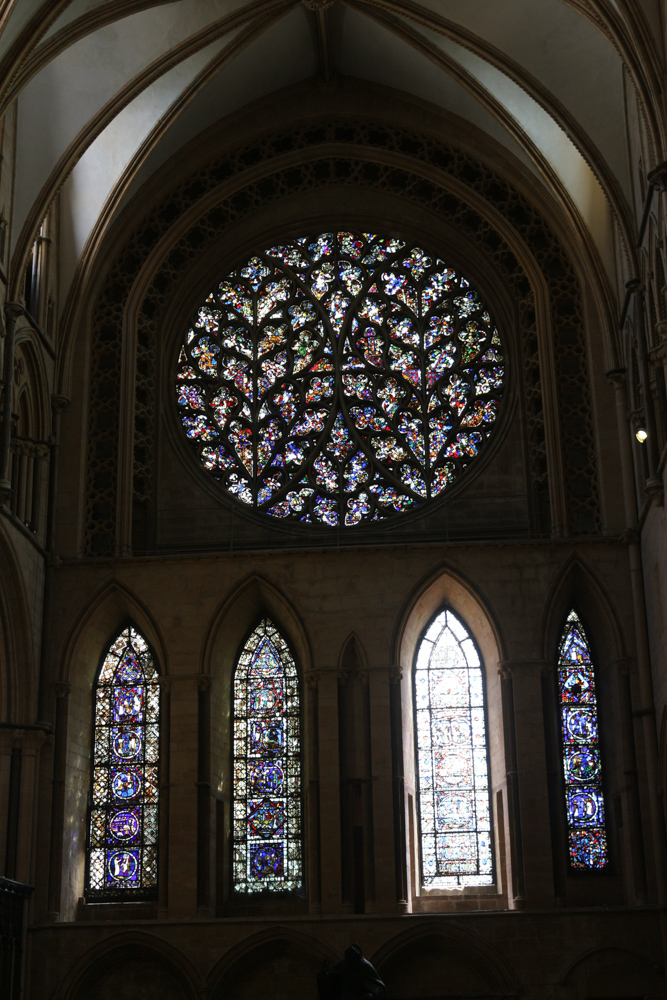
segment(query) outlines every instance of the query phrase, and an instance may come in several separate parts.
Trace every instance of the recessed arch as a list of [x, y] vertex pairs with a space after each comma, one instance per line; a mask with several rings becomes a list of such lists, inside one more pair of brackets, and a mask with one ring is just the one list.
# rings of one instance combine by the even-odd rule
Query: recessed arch
[[541, 631], [543, 647], [543, 659], [553, 662], [565, 618], [574, 607], [581, 615], [599, 654], [599, 659], [609, 662], [617, 661], [627, 656], [627, 650], [632, 642], [628, 640], [612, 598], [604, 584], [580, 556], [574, 554], [565, 561], [551, 586], [544, 610]]
[[[207, 977], [209, 995], [215, 1000], [250, 1000], [266, 991], [282, 1000], [288, 1000], [293, 997], [297, 1000], [310, 1000], [317, 973], [325, 961], [334, 962], [339, 956], [330, 945], [313, 936], [280, 925], [274, 928], [251, 935], [227, 953], [212, 969]], [[289, 969], [276, 976], [274, 964], [283, 955]]]
[[[421, 927], [397, 934], [380, 947], [372, 957], [372, 961], [393, 996], [404, 998], [437, 995], [473, 996], [480, 993], [488, 995], [512, 996], [520, 993], [519, 982], [509, 967], [491, 947], [475, 935], [454, 927], [434, 931], [430, 928]], [[448, 970], [453, 966], [451, 986], [447, 985], [449, 978]]]
[[[87, 1000], [98, 995], [94, 992], [96, 982], [115, 969], [122, 969], [129, 954], [139, 965], [143, 964], [150, 980], [150, 975], [165, 969], [179, 989], [176, 995], [168, 996], [168, 1000], [199, 1000], [201, 976], [186, 956], [174, 945], [146, 932], [135, 929], [131, 932], [111, 934], [100, 943], [89, 949], [73, 963], [58, 987], [57, 996], [65, 1000]], [[110, 996], [103, 994], [100, 1000], [111, 1000]]]

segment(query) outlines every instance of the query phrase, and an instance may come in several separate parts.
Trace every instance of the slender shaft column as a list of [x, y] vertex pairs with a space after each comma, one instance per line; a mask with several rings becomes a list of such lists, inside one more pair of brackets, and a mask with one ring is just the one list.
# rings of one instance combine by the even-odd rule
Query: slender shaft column
[[16, 879], [25, 884], [34, 884], [35, 843], [38, 805], [38, 780], [40, 751], [46, 738], [46, 733], [38, 730], [29, 730], [24, 733], [22, 744], [22, 755], [19, 810], [18, 817], [18, 839], [17, 848]]
[[658, 391], [658, 399], [663, 438], [663, 450], [667, 445], [667, 322], [662, 321], [656, 325], [656, 333], [659, 339], [659, 345], [652, 353], [652, 360], [656, 370], [656, 379]]
[[49, 869], [48, 908], [50, 919], [57, 920], [60, 914], [61, 904], [64, 828], [65, 786], [67, 753], [69, 696], [71, 691], [71, 684], [59, 681], [55, 686], [56, 701], [53, 760]]
[[401, 684], [403, 674], [401, 668], [397, 666], [389, 670], [390, 691], [391, 731], [393, 787], [394, 840], [396, 899], [399, 911], [403, 913], [408, 912], [407, 851], [404, 762]]
[[340, 776], [338, 698], [338, 675], [336, 668], [320, 671], [318, 687], [318, 717], [320, 773], [320, 840], [322, 913], [327, 914], [342, 912], [341, 829], [340, 802]]
[[659, 902], [663, 903], [667, 897], [667, 888], [665, 884], [665, 832], [662, 805], [659, 793], [659, 781], [658, 748], [648, 634], [642, 561], [640, 542], [637, 532], [637, 509], [627, 407], [625, 369], [609, 371], [607, 375], [615, 390], [619, 445], [627, 526], [626, 530], [635, 627], [637, 662], [641, 704], [634, 712], [641, 717], [650, 808], [651, 850], [654, 859], [656, 892]]
[[549, 820], [549, 799], [542, 691], [542, 673], [551, 666], [544, 660], [531, 661], [506, 661], [501, 664], [502, 671], [511, 673], [515, 728], [518, 789], [521, 811], [521, 837], [523, 852], [524, 892], [527, 907], [554, 906], [553, 856]]
[[646, 334], [645, 295], [644, 286], [636, 279], [627, 284], [627, 289], [635, 294], [636, 302], [636, 337], [637, 353], [642, 389], [647, 437], [645, 444], [648, 462], [648, 474], [646, 486], [648, 493], [655, 489], [657, 480], [658, 454], [657, 430], [651, 384]]
[[196, 916], [198, 878], [197, 825], [195, 818], [198, 814], [198, 732], [199, 710], [199, 675], [172, 674], [171, 680], [172, 687], [170, 741], [169, 873], [168, 897], [170, 919], [186, 919]]
[[16, 320], [22, 312], [22, 308], [12, 303], [6, 303], [5, 307], [6, 327], [4, 342], [3, 373], [2, 425], [0, 429], [0, 504], [8, 508], [11, 494], [10, 448], [12, 415], [12, 390], [14, 369]]
[[210, 755], [211, 751], [210, 730], [210, 699], [211, 677], [201, 676], [198, 685], [198, 770], [197, 791], [198, 805], [197, 840], [198, 874], [197, 903], [198, 911], [202, 914], [208, 914], [211, 906], [211, 873], [212, 869], [211, 844], [212, 802], [210, 776]]
[[319, 675], [313, 671], [306, 675], [306, 751], [307, 755], [306, 768], [306, 777], [307, 785], [304, 816], [305, 825], [304, 834], [304, 842], [307, 866], [306, 877], [309, 907], [309, 912], [316, 915], [321, 912], [321, 867], [320, 844], [321, 836], [320, 813], [319, 746], [319, 715], [318, 711], [319, 691]]
[[506, 777], [508, 820], [511, 871], [510, 876], [511, 882], [508, 895], [512, 900], [513, 908], [522, 908], [525, 904], [524, 871], [521, 814], [516, 741], [516, 730], [512, 671], [509, 665], [501, 663], [498, 668], [501, 679], [501, 689]]
[[627, 829], [628, 849], [626, 853], [631, 869], [630, 873], [634, 902], [639, 905], [645, 905], [648, 901], [648, 892], [644, 846], [642, 833], [641, 812], [641, 805], [632, 713], [631, 675], [631, 661], [624, 659], [617, 662], [618, 693], [621, 727], [621, 738], [623, 753], [623, 766], [625, 778], [624, 805], [625, 824]]
[[2, 728], [0, 732], [0, 875], [6, 875], [6, 862], [8, 833], [10, 810], [10, 787], [11, 783], [13, 751], [16, 743], [15, 731], [11, 728]]
[[387, 913], [396, 912], [396, 893], [394, 827], [393, 821], [393, 786], [390, 675], [391, 666], [369, 669], [370, 721], [372, 776], [372, 799], [374, 839], [375, 905], [376, 912]]

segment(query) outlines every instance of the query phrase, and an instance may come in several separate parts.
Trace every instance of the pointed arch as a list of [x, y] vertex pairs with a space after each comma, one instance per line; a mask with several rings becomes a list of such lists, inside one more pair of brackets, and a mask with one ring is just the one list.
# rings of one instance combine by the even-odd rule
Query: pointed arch
[[552, 585], [544, 610], [541, 633], [543, 637], [543, 659], [552, 661], [561, 636], [562, 626], [570, 610], [575, 607], [590, 630], [589, 639], [593, 640], [600, 657], [608, 661], [620, 660], [627, 656], [624, 630], [608, 590], [591, 569], [579, 556], [574, 555], [565, 561]]
[[158, 883], [160, 705], [159, 675], [154, 656], [146, 640], [134, 625], [128, 623], [112, 641], [99, 667], [94, 689], [93, 750], [86, 872], [86, 898], [90, 900], [130, 900], [156, 898]]
[[424, 889], [446, 889], [494, 884], [488, 742], [483, 667], [474, 639], [461, 618], [448, 607], [440, 609], [423, 632], [418, 647], [413, 671], [421, 884]]
[[339, 668], [343, 673], [353, 669], [358, 671], [368, 669], [368, 658], [364, 647], [359, 637], [356, 632], [352, 631], [346, 639], [342, 646], [339, 661]]
[[63, 643], [57, 673], [58, 679], [89, 691], [94, 679], [94, 673], [102, 651], [107, 649], [112, 636], [118, 635], [126, 623], [131, 621], [144, 636], [155, 653], [163, 674], [169, 674], [167, 649], [161, 632], [149, 608], [132, 590], [115, 580], [106, 583], [93, 595], [88, 604], [78, 615], [70, 627]]
[[299, 681], [295, 661], [286, 642], [269, 618], [264, 617], [254, 628], [244, 644], [236, 664], [233, 687], [234, 723], [233, 752], [233, 889], [239, 893], [299, 891], [303, 888], [303, 852], [301, 782], [301, 730]]
[[204, 642], [203, 671], [220, 680], [224, 687], [231, 682], [239, 649], [253, 627], [264, 617], [269, 617], [294, 651], [298, 668], [302, 674], [308, 673], [312, 662], [312, 647], [302, 616], [293, 602], [284, 590], [264, 575], [253, 573], [233, 584], [212, 619]]

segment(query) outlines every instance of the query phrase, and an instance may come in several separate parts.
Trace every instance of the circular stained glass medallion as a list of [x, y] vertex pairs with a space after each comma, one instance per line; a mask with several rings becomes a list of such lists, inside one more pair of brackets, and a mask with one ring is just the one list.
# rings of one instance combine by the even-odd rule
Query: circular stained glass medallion
[[353, 526], [414, 509], [443, 493], [484, 448], [497, 417], [505, 376], [502, 345], [491, 315], [474, 287], [442, 260], [405, 241], [366, 233], [337, 232], [295, 239], [256, 254], [226, 277], [201, 305], [181, 347], [176, 380], [177, 400], [183, 427], [206, 471], [243, 504], [277, 518], [329, 526]]

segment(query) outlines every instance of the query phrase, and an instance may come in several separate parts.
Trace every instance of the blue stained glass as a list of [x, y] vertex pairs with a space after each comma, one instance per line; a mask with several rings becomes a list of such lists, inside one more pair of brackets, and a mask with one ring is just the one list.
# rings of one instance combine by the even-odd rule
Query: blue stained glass
[[597, 714], [595, 675], [588, 642], [582, 624], [573, 610], [568, 616], [559, 647], [558, 675], [567, 819], [569, 839], [569, 857], [572, 868], [581, 870], [605, 868], [608, 864], [608, 855]]
[[101, 666], [95, 688], [95, 718], [91, 804], [88, 834], [86, 896], [92, 899], [144, 899], [154, 897], [157, 889], [157, 844], [159, 795], [158, 774], [159, 748], [159, 693], [158, 676], [151, 653], [143, 637], [133, 627], [127, 627], [112, 644]]
[[271, 622], [265, 619], [252, 633], [241, 652], [234, 677], [234, 739], [233, 880], [235, 891], [241, 893], [298, 891], [303, 885], [302, 856], [300, 754], [300, 712], [298, 679], [294, 661], [284, 640]]
[[414, 671], [415, 725], [421, 859], [421, 885], [430, 889], [451, 889], [494, 884], [494, 872], [491, 833], [490, 791], [482, 666], [475, 647], [463, 623], [449, 609], [438, 614], [425, 631], [418, 647]]

